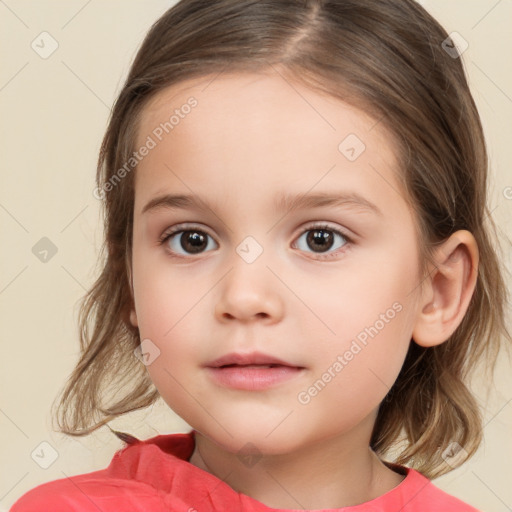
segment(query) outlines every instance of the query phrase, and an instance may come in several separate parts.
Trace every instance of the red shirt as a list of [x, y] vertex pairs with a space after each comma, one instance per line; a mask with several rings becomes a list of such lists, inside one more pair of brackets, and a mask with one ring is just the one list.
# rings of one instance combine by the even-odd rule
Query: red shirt
[[[108, 467], [101, 470], [48, 482], [29, 490], [11, 507], [10, 512], [212, 512], [270, 512], [278, 510], [271, 508], [252, 498], [234, 490], [219, 478], [187, 462], [194, 450], [194, 431], [187, 433], [160, 435], [147, 440], [135, 440], [116, 452]], [[336, 509], [322, 509], [325, 512], [480, 512], [436, 487], [420, 473], [408, 467], [387, 463], [394, 471], [407, 475], [401, 483], [383, 495], [363, 504]]]

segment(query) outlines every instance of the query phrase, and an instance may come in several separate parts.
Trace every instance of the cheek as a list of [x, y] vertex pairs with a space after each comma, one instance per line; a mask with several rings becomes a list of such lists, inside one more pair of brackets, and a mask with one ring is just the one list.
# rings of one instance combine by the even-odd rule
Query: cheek
[[160, 339], [164, 341], [171, 338], [176, 330], [190, 328], [191, 320], [197, 314], [196, 309], [200, 304], [201, 299], [208, 291], [208, 284], [195, 276], [188, 270], [170, 262], [160, 249], [153, 251], [135, 250], [133, 261], [135, 304], [141, 337]]
[[158, 355], [150, 365], [146, 368], [152, 381], [163, 399], [175, 413], [184, 418], [189, 419], [198, 406], [192, 398], [198, 394], [197, 368], [204, 360], [204, 346], [207, 341], [197, 318], [205, 314], [195, 294], [190, 290], [185, 294], [179, 294], [165, 286], [146, 287], [147, 295], [141, 294], [143, 302], [140, 307], [140, 339], [149, 339]]
[[[339, 342], [337, 346], [331, 345], [330, 357], [323, 357], [310, 381], [306, 384], [297, 398], [303, 414], [323, 417], [327, 416], [336, 429], [342, 428], [349, 429], [367, 415], [369, 411], [376, 409], [382, 401], [396, 380], [404, 361], [410, 341], [406, 334], [407, 320], [405, 311], [401, 311], [395, 318], [378, 332], [370, 329], [363, 331], [367, 337], [356, 337]], [[403, 313], [404, 317], [399, 318]]]
[[[370, 393], [375, 392], [383, 397], [392, 386], [401, 368], [410, 343], [410, 329], [406, 311], [402, 308], [394, 317], [383, 315], [384, 320], [380, 319], [368, 325], [353, 339], [349, 348], [344, 354], [347, 361], [345, 377], [350, 380], [362, 391], [360, 396], [364, 396], [366, 392]], [[390, 308], [387, 313], [396, 311]]]
[[[327, 266], [318, 273], [303, 271], [300, 280], [291, 275], [287, 276], [289, 282], [294, 282], [294, 291], [308, 307], [305, 317], [311, 329], [316, 325], [318, 333], [326, 340], [343, 339], [354, 336], [379, 320], [379, 316], [399, 302], [405, 311], [415, 296], [414, 291], [419, 283], [417, 262], [417, 255], [412, 232], [406, 230], [406, 234], [398, 233], [380, 238], [371, 245], [358, 247], [349, 252], [345, 260], [338, 265]], [[294, 297], [290, 296], [290, 302], [295, 303]], [[304, 306], [297, 302], [299, 309]]]
[[177, 293], [176, 289], [160, 284], [154, 287], [148, 285], [140, 294], [137, 312], [141, 339], [149, 339], [159, 348], [161, 355], [161, 360], [170, 369], [174, 371], [177, 365], [182, 364], [193, 358], [197, 361], [205, 342], [204, 335], [201, 331], [201, 322], [198, 322], [198, 318], [204, 318], [207, 312], [203, 311], [204, 305], [199, 302], [201, 295], [198, 290], [196, 294], [192, 285], [188, 284], [187, 293]]
[[[355, 277], [349, 274], [343, 279], [334, 277], [326, 282], [320, 294], [309, 295], [309, 307], [315, 314], [305, 314], [301, 321], [301, 332], [310, 334], [299, 338], [304, 353], [311, 352], [311, 337], [317, 341], [313, 355], [317, 362], [327, 365], [338, 355], [350, 350], [358, 353], [358, 357], [371, 345], [376, 357], [384, 360], [392, 357], [398, 347], [408, 344], [412, 332], [414, 311], [410, 284], [413, 280], [412, 276], [401, 270], [400, 265], [393, 268], [388, 267], [387, 272], [366, 268], [364, 272], [357, 272], [361, 277]], [[303, 284], [302, 291], [298, 290], [297, 295], [307, 297], [307, 284]], [[359, 353], [356, 343], [362, 348]], [[353, 357], [348, 352], [347, 357]]]
[[204, 355], [205, 333], [201, 331], [201, 324], [197, 318], [205, 318], [205, 302], [200, 299], [208, 292], [207, 283], [202, 284], [199, 280], [189, 276], [185, 271], [180, 274], [175, 270], [170, 276], [169, 266], [143, 264], [138, 267], [134, 264], [134, 277], [135, 301], [141, 341], [147, 344], [157, 356], [147, 368], [151, 378], [163, 397], [184, 395], [179, 383], [185, 380], [192, 365], [200, 364]]
[[363, 414], [370, 407], [377, 407], [394, 383], [403, 364], [411, 339], [414, 322], [414, 288], [416, 268], [412, 265], [405, 265], [406, 259], [415, 255], [402, 253], [400, 258], [391, 250], [389, 255], [381, 255], [380, 261], [360, 267], [357, 278], [350, 276], [342, 282], [334, 280], [329, 286], [331, 301], [323, 300], [324, 319], [336, 334], [326, 334], [315, 350], [315, 366], [311, 392], [305, 391], [304, 401], [316, 401], [318, 407], [329, 407], [329, 403], [339, 403]]

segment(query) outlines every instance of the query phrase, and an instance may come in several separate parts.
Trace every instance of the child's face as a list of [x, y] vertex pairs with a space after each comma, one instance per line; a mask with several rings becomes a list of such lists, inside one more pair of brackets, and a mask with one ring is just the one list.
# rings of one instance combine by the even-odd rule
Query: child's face
[[[133, 240], [133, 281], [135, 309], [131, 316], [149, 353], [147, 369], [165, 402], [191, 426], [233, 452], [252, 441], [262, 452], [275, 453], [294, 449], [325, 438], [340, 435], [369, 439], [378, 407], [396, 379], [407, 352], [415, 322], [420, 281], [414, 220], [394, 175], [397, 169], [392, 142], [379, 123], [348, 105], [285, 80], [277, 74], [268, 76], [231, 74], [180, 83], [160, 93], [146, 108], [139, 130], [137, 148], [150, 148], [137, 167]], [[214, 375], [224, 372], [204, 366], [227, 353], [250, 353], [255, 351], [270, 355], [302, 369], [285, 368], [284, 379], [250, 390], [219, 382]], [[356, 193], [378, 209], [352, 203], [302, 207], [292, 210], [280, 205], [279, 198], [285, 194], [294, 197], [321, 193], [334, 196]], [[142, 213], [148, 202], [164, 194], [200, 196], [210, 207], [155, 208]], [[193, 232], [177, 234], [160, 246], [159, 239], [176, 225]], [[233, 372], [241, 387], [249, 387], [251, 380], [239, 369]], [[280, 370], [260, 368], [249, 375], [274, 375]], [[172, 130], [160, 127], [174, 114]], [[338, 231], [353, 239], [349, 243]]]

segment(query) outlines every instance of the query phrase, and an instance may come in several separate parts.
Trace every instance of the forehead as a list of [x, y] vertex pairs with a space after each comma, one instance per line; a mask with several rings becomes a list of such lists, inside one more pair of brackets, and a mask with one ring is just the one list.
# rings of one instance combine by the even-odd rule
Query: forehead
[[[395, 147], [393, 139], [383, 125], [366, 113], [342, 101], [287, 79], [278, 74], [234, 73], [202, 76], [177, 83], [159, 92], [145, 106], [138, 129], [137, 147], [142, 146], [149, 136], [156, 142], [155, 146], [137, 167], [136, 178], [136, 210], [141, 211], [141, 201], [169, 189], [180, 188], [182, 192], [216, 195], [221, 187], [224, 194], [250, 185], [252, 194], [268, 195], [273, 189], [282, 191], [295, 187], [306, 190], [321, 180], [323, 188], [341, 184], [369, 191], [376, 183], [381, 188], [386, 180], [391, 185], [396, 167]], [[390, 196], [397, 193], [398, 186], [388, 192]]]
[[[172, 85], [160, 91], [148, 101], [141, 114], [138, 132], [138, 142], [149, 133], [191, 101], [197, 102], [194, 112], [200, 111], [202, 117], [210, 116], [210, 121], [206, 126], [227, 124], [254, 122], [239, 127], [246, 129], [259, 122], [261, 127], [265, 120], [279, 120], [282, 127], [294, 123], [299, 124], [303, 134], [319, 132], [334, 133], [339, 130], [338, 137], [348, 127], [362, 132], [373, 129], [379, 122], [365, 112], [321, 91], [315, 90], [289, 77], [284, 77], [279, 72], [233, 72], [190, 78]], [[194, 116], [190, 116], [191, 120], [173, 128], [173, 136], [185, 131], [187, 126], [201, 127], [194, 125]], [[374, 133], [374, 137], [384, 136], [389, 144], [392, 137], [381, 124]]]

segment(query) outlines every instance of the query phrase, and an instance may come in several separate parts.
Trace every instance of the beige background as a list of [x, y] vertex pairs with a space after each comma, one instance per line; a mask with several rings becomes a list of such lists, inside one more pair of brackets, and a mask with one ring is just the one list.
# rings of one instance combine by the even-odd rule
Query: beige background
[[[0, 510], [7, 510], [22, 493], [43, 482], [104, 468], [121, 445], [105, 427], [88, 438], [71, 439], [51, 431], [49, 408], [78, 357], [77, 302], [94, 280], [96, 259], [102, 236], [98, 202], [92, 195], [97, 154], [111, 106], [137, 48], [148, 28], [173, 2], [160, 0], [144, 1], [98, 0], [48, 1], [0, 0], [0, 38], [2, 45], [0, 74], [1, 142], [0, 224], [2, 229], [0, 286], [1, 330], [2, 341], [0, 415]], [[470, 45], [463, 57], [488, 140], [491, 163], [491, 206], [493, 215], [507, 236], [511, 237], [512, 188], [506, 199], [506, 188], [512, 186], [512, 158], [510, 138], [512, 131], [512, 31], [512, 2], [508, 0], [432, 0], [422, 2], [449, 31], [458, 31]], [[485, 414], [484, 442], [476, 456], [461, 468], [434, 481], [437, 486], [486, 512], [504, 512], [512, 509], [512, 394], [510, 361], [501, 356], [495, 388], [487, 402], [480, 384], [474, 385]], [[151, 410], [135, 413], [113, 423], [141, 438], [188, 430], [188, 426], [161, 402]], [[58, 42], [58, 49], [45, 60], [30, 45], [45, 30]], [[48, 237], [57, 248], [56, 254], [43, 264], [31, 250], [42, 237]], [[43, 449], [48, 463], [54, 448], [57, 459], [45, 470], [30, 455]], [[505, 244], [507, 266], [512, 270], [512, 252]]]

